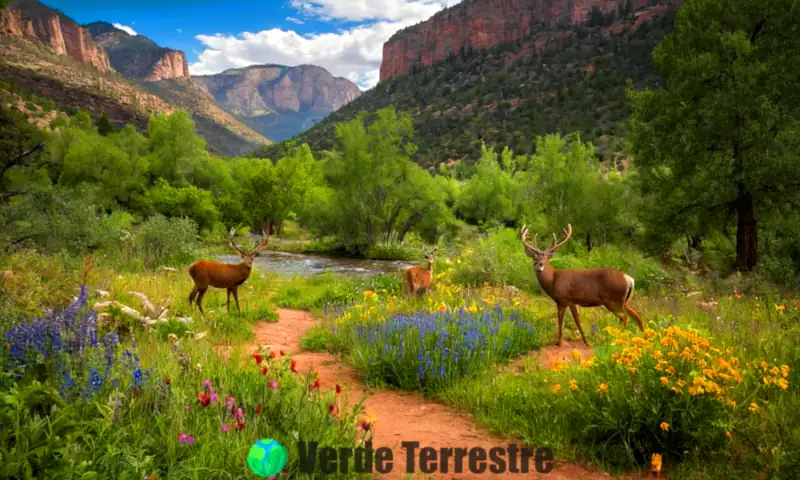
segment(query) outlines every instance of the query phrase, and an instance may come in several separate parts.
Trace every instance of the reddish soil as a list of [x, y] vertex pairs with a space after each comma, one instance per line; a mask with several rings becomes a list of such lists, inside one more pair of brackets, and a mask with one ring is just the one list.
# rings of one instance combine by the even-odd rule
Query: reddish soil
[[[508, 473], [497, 475], [488, 471], [484, 474], [468, 474], [467, 458], [463, 459], [463, 468], [467, 473], [454, 472], [455, 461], [452, 457], [448, 459], [448, 473], [421, 474], [417, 463], [414, 475], [407, 474], [406, 460], [407, 450], [400, 444], [405, 441], [419, 442], [420, 447], [432, 447], [438, 451], [443, 448], [461, 448], [483, 447], [487, 451], [495, 447], [507, 448], [509, 444], [521, 444], [516, 440], [494, 435], [476, 425], [473, 419], [445, 405], [424, 398], [417, 393], [383, 389], [370, 389], [363, 408], [376, 418], [372, 448], [389, 447], [393, 449], [393, 468], [390, 474], [380, 476], [389, 479], [424, 478], [443, 479], [537, 479], [567, 480], [580, 479], [611, 479], [609, 474], [590, 470], [586, 467], [556, 461], [555, 469], [546, 474], [536, 473], [535, 462], [531, 459], [528, 473]], [[254, 350], [259, 346], [266, 345], [274, 349], [282, 349], [294, 359], [300, 372], [317, 369], [323, 389], [334, 388], [337, 383], [343, 387], [347, 405], [355, 405], [367, 390], [361, 382], [357, 371], [335, 356], [327, 353], [301, 352], [300, 340], [304, 332], [317, 321], [307, 312], [291, 310], [279, 310], [280, 320], [276, 323], [261, 322], [255, 328], [256, 342], [248, 347]], [[545, 364], [559, 358], [571, 359], [571, 350], [579, 346], [571, 344], [563, 348], [547, 347], [537, 354]], [[580, 343], [585, 360], [590, 352]], [[419, 450], [414, 456], [419, 462]]]

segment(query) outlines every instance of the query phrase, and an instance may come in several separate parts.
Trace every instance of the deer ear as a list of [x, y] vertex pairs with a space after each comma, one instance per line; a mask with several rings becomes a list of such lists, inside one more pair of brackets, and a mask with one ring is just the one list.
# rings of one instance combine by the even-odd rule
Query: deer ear
[[555, 254], [555, 252], [554, 251], [550, 251], [546, 253], [547, 258], [553, 258]]

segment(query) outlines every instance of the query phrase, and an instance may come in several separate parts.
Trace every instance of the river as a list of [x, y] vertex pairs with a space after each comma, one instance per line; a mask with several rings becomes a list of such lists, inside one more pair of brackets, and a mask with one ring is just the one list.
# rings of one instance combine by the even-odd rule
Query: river
[[[269, 250], [261, 252], [254, 262], [259, 269], [279, 275], [294, 276], [314, 275], [326, 272], [355, 276], [371, 276], [381, 274], [391, 273], [418, 265], [414, 262], [358, 259], [354, 258], [332, 257], [318, 255], [298, 254]], [[241, 260], [235, 255], [226, 255], [221, 257], [221, 261], [228, 263], [237, 263]]]

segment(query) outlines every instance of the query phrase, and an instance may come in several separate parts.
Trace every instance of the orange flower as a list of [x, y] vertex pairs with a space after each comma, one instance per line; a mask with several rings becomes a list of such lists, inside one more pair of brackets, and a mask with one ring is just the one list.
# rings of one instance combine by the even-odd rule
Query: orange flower
[[660, 382], [663, 384], [667, 384], [669, 380], [668, 379], [667, 377], [660, 377]]
[[660, 423], [660, 427], [662, 431], [668, 431], [670, 427], [670, 424], [664, 421]]
[[730, 431], [726, 431], [726, 436], [728, 439], [732, 439], [733, 435], [732, 434]]
[[651, 471], [657, 473], [661, 471], [662, 462], [662, 458], [661, 454], [653, 453], [651, 459]]

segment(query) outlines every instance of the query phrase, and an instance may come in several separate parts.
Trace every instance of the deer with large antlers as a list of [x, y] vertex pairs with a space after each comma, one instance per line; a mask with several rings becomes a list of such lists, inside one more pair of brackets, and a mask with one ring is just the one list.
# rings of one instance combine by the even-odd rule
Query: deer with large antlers
[[421, 295], [430, 287], [433, 276], [433, 267], [436, 253], [438, 252], [438, 247], [434, 247], [434, 249], [429, 253], [425, 245], [423, 248], [423, 254], [424, 258], [427, 263], [427, 267], [414, 267], [407, 269], [404, 273], [404, 291], [406, 295]]
[[533, 259], [533, 268], [539, 284], [548, 296], [556, 303], [558, 310], [558, 345], [563, 347], [563, 323], [565, 311], [569, 308], [584, 344], [589, 347], [582, 328], [577, 307], [590, 307], [603, 306], [621, 320], [623, 328], [627, 327], [629, 314], [634, 317], [640, 329], [644, 331], [641, 315], [627, 303], [633, 293], [635, 282], [632, 277], [616, 269], [610, 268], [588, 269], [555, 269], [549, 262], [558, 248], [565, 244], [572, 234], [572, 226], [568, 223], [568, 228], [564, 230], [566, 236], [560, 243], [553, 232], [553, 244], [545, 250], [537, 249], [535, 234], [532, 245], [527, 242], [527, 226], [523, 226], [520, 236], [527, 255]]
[[230, 312], [230, 296], [234, 297], [237, 309], [240, 313], [238, 297], [238, 289], [250, 276], [253, 262], [261, 250], [266, 247], [269, 239], [270, 224], [267, 223], [261, 243], [250, 252], [246, 253], [235, 244], [234, 239], [235, 228], [231, 229], [229, 233], [230, 246], [237, 251], [241, 258], [241, 262], [237, 264], [230, 264], [206, 260], [200, 260], [189, 266], [188, 271], [194, 283], [194, 287], [189, 296], [190, 307], [195, 301], [203, 317], [202, 299], [209, 287], [221, 288], [227, 289], [227, 311]]

